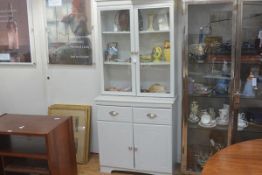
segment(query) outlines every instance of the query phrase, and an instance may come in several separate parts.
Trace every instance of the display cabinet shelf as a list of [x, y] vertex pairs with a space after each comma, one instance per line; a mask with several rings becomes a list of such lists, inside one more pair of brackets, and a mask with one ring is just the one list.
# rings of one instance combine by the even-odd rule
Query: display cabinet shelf
[[143, 34], [152, 34], [161, 33], [159, 34], [164, 33], [170, 33], [170, 30], [157, 30], [153, 31], [141, 31], [138, 33]]
[[197, 130], [193, 132], [197, 132], [199, 130], [221, 130], [226, 132], [228, 128], [228, 125], [217, 125], [214, 127], [209, 127], [211, 128], [206, 127], [202, 127], [196, 123], [197, 124], [194, 124], [190, 123], [189, 126], [190, 129], [195, 129]]
[[140, 63], [140, 65], [145, 66], [161, 66], [164, 65], [162, 66], [167, 65], [165, 66], [170, 66], [170, 63], [168, 62], [147, 62], [143, 63], [144, 62]]
[[248, 122], [248, 127], [247, 127], [242, 130], [237, 131], [241, 133], [242, 132], [260, 133], [262, 133], [262, 125], [261, 124], [257, 124], [252, 122]]
[[126, 65], [130, 66], [132, 64], [129, 62], [117, 62], [107, 61], [103, 63], [106, 65]]
[[[260, 64], [262, 62], [262, 58], [261, 55], [242, 55], [240, 60], [241, 60], [242, 65], [243, 63], [248, 64]], [[224, 63], [224, 61], [231, 62], [231, 55], [209, 55], [207, 61], [211, 63], [213, 62], [218, 63]]]
[[117, 35], [126, 34], [130, 34], [130, 31], [106, 31], [102, 32], [102, 34], [107, 35]]
[[228, 76], [226, 76], [223, 74], [220, 75], [218, 74], [213, 75], [211, 74], [204, 73], [200, 72], [202, 73], [198, 72], [189, 72], [189, 75], [192, 76], [201, 76], [202, 78], [213, 79], [219, 79], [230, 80], [231, 79], [228, 74]]
[[227, 95], [215, 95], [211, 94], [210, 96], [210, 94], [204, 95], [197, 94], [193, 94], [188, 96], [191, 98], [229, 98], [229, 96]]

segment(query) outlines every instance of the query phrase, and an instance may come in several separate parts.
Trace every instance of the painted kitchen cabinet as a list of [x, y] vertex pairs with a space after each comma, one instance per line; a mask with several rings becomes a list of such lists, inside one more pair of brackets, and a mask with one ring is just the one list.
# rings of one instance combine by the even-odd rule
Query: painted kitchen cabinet
[[167, 99], [148, 98], [140, 97], [144, 99], [136, 99], [139, 97], [122, 97], [100, 96], [96, 98], [98, 123], [98, 127], [99, 147], [101, 172], [109, 173], [115, 170], [138, 172], [154, 174], [172, 174], [175, 166], [176, 158], [175, 154], [176, 150], [176, 128], [174, 127], [176, 124], [176, 120], [173, 109], [174, 101], [173, 99], [165, 100]]

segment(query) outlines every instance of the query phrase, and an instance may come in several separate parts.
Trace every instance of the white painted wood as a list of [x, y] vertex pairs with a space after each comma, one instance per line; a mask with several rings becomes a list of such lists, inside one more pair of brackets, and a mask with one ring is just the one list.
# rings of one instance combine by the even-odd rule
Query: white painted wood
[[172, 145], [171, 132], [172, 128], [171, 126], [159, 125], [138, 124], [134, 124], [134, 143], [136, 151], [135, 152], [135, 169], [140, 170], [149, 170], [157, 172], [162, 172], [171, 173], [172, 171]]
[[100, 161], [101, 166], [117, 167], [133, 169], [133, 151], [128, 148], [133, 148], [133, 135], [132, 124], [126, 123], [112, 122], [108, 122], [98, 121], [98, 127], [99, 143]]
[[102, 105], [121, 106], [129, 106], [138, 107], [165, 108], [172, 108], [174, 103], [176, 99], [174, 98], [162, 98], [146, 97], [142, 97], [124, 96], [116, 96], [103, 95], [96, 97], [95, 101], [97, 105]]
[[132, 122], [132, 109], [131, 107], [127, 107], [109, 106], [102, 106], [98, 105], [97, 108], [98, 108], [97, 119], [103, 121], [110, 121], [127, 122]]
[[141, 123], [156, 124], [171, 125], [172, 123], [172, 110], [170, 109], [163, 109], [157, 108], [159, 109], [153, 108], [135, 108], [133, 109], [134, 113], [134, 123]]
[[[153, 1], [130, 1], [127, 0], [123, 1], [98, 1], [98, 22], [99, 34], [100, 38], [99, 45], [100, 50], [98, 56], [101, 59], [103, 59], [104, 50], [103, 48], [102, 37], [108, 36], [110, 35], [119, 37], [121, 34], [126, 35], [130, 33], [131, 48], [130, 53], [131, 60], [132, 92], [107, 91], [104, 85], [111, 84], [110, 79], [107, 75], [113, 75], [105, 71], [105, 65], [111, 65], [108, 63], [101, 65], [102, 72], [101, 74], [102, 80], [101, 84], [102, 94], [107, 95], [126, 95], [156, 97], [174, 97], [174, 50], [174, 44], [173, 33], [174, 29], [173, 6], [173, 2], [168, 0], [164, 1], [155, 0]], [[147, 88], [155, 83], [160, 83], [167, 87], [167, 93], [140, 93], [141, 85], [140, 75], [139, 52], [139, 34], [148, 36], [157, 34], [164, 35], [169, 35], [169, 39], [171, 44], [171, 63], [142, 63], [141, 66], [152, 65], [156, 67], [151, 71], [145, 74], [150, 77], [156, 77], [155, 81], [151, 78], [145, 86]], [[138, 31], [138, 9], [157, 9], [159, 8], [168, 8], [170, 15], [170, 30], [160, 31]], [[130, 31], [126, 32], [117, 32], [105, 30], [102, 28], [101, 13], [107, 11], [113, 11], [116, 10], [130, 10]], [[162, 65], [169, 66], [169, 70], [166, 68], [160, 68], [165, 71], [160, 70], [156, 71], [154, 70], [158, 68], [157, 66], [164, 66]], [[121, 71], [119, 69], [119, 76], [123, 76], [122, 68]], [[167, 77], [167, 82], [162, 82], [163, 78], [162, 77]], [[112, 80], [112, 84], [113, 83], [117, 85], [117, 80]], [[114, 65], [123, 65], [119, 63], [120, 64], [111, 64]], [[152, 72], [155, 72], [155, 76]], [[161, 76], [161, 71], [163, 75]], [[114, 21], [111, 22], [114, 23]]]

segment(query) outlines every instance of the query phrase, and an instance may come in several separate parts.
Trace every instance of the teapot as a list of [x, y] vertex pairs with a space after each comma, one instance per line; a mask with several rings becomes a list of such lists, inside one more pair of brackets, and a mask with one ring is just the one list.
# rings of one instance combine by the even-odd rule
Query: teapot
[[204, 111], [201, 116], [201, 120], [200, 120], [202, 124], [206, 125], [210, 123], [212, 120], [211, 116], [205, 111]]

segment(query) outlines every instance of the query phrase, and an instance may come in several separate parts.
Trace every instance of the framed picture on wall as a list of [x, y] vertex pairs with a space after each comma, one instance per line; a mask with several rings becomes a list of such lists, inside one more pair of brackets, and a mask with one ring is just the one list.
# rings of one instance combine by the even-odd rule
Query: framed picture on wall
[[11, 0], [13, 1], [5, 0], [0, 0], [0, 5], [1, 3], [0, 10], [0, 64], [17, 64], [33, 63], [32, 56], [34, 45], [34, 41], [31, 28], [32, 19], [31, 18], [31, 1], [27, 0]]
[[91, 33], [91, 0], [46, 0], [46, 18], [47, 28], [49, 64], [58, 64], [81, 65], [91, 65], [93, 62], [92, 56]]
[[87, 105], [81, 105], [61, 104], [55, 104], [48, 107], [48, 115], [53, 116], [61, 116], [59, 117], [68, 116], [72, 116], [73, 120], [74, 139], [75, 139], [76, 154], [77, 162], [80, 163], [86, 163], [88, 160], [89, 151], [90, 143], [90, 130], [91, 106]]

